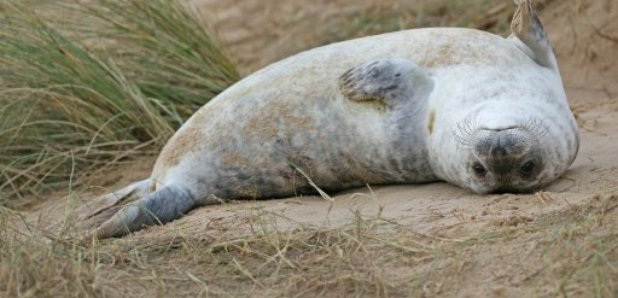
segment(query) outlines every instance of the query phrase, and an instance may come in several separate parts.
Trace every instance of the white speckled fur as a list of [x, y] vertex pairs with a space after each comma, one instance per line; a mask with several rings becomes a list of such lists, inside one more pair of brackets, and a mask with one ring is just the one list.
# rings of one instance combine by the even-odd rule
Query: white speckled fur
[[[526, 191], [549, 183], [563, 173], [575, 158], [579, 143], [576, 123], [569, 109], [561, 79], [554, 56], [529, 1], [522, 1], [513, 23], [514, 36], [507, 38], [472, 29], [442, 28], [408, 30], [337, 43], [307, 51], [268, 66], [232, 86], [195, 113], [168, 142], [158, 159], [150, 179], [151, 202], [166, 200], [153, 196], [163, 189], [182, 197], [178, 204], [188, 204], [165, 212], [166, 221], [193, 206], [214, 203], [219, 199], [258, 198], [288, 196], [307, 189], [308, 184], [304, 177], [295, 176], [300, 169], [311, 177], [319, 186], [329, 190], [338, 190], [366, 184], [426, 182], [441, 179], [480, 193], [507, 189]], [[366, 103], [350, 100], [343, 95], [338, 85], [339, 78], [348, 70], [368, 62], [385, 59], [409, 70], [414, 92], [393, 105], [381, 106], [379, 101]], [[541, 165], [535, 179], [518, 181], [517, 174], [500, 176], [491, 172], [475, 178], [471, 170], [473, 161], [489, 162], [477, 145], [477, 149], [466, 143], [492, 142], [501, 138], [516, 145], [508, 162], [525, 162], [526, 154], [533, 152]], [[136, 227], [119, 213], [97, 230], [100, 237], [118, 235], [120, 225]], [[517, 127], [504, 136], [501, 130]], [[410, 67], [403, 67], [410, 60]]]
[[[251, 94], [251, 100], [261, 100], [266, 106], [271, 101], [285, 100], [291, 102], [304, 102], [310, 94], [333, 99], [332, 104], [338, 108], [349, 109], [348, 104], [337, 88], [337, 79], [346, 70], [358, 64], [368, 61], [393, 57], [409, 59], [421, 65], [429, 64], [446, 47], [451, 47], [445, 62], [427, 66], [435, 83], [435, 87], [428, 100], [428, 110], [435, 111], [436, 118], [434, 131], [428, 148], [432, 159], [457, 159], [460, 154], [458, 147], [445, 144], [454, 140], [447, 136], [458, 122], [464, 120], [475, 105], [486, 105], [496, 103], [492, 108], [497, 112], [479, 121], [493, 128], [507, 124], [522, 117], [561, 117], [555, 121], [567, 123], [574, 128], [575, 123], [569, 109], [558, 69], [543, 67], [531, 59], [529, 50], [515, 37], [505, 38], [477, 30], [456, 28], [437, 28], [409, 30], [338, 43], [304, 52], [269, 66], [244, 79], [221, 94], [197, 113], [195, 117], [210, 110], [218, 110], [217, 117], [232, 123], [238, 121], [238, 111]], [[209, 167], [193, 168], [202, 159], [209, 158], [207, 153], [198, 149], [184, 157], [182, 162], [173, 168], [156, 167], [153, 176], [159, 184], [178, 183], [193, 187], [191, 177], [200, 176], [196, 171], [212, 172]], [[386, 137], [380, 121], [362, 121], [363, 131], [378, 144], [384, 142], [379, 136]], [[216, 131], [207, 123], [197, 123], [191, 119], [178, 131], [197, 125], [205, 138], [209, 138]], [[436, 174], [441, 178], [462, 186], [462, 181], [452, 173], [442, 172], [436, 168]], [[351, 109], [349, 117], [366, 120], [377, 115], [370, 112], [365, 116]], [[549, 103], [538, 102], [538, 97], [544, 96], [547, 91], [556, 97]], [[559, 147], [571, 151], [568, 155], [571, 161], [577, 148], [562, 143]], [[510, 89], [506, 94], [496, 95], [498, 84]], [[421, 118], [409, 120], [427, 122], [427, 112]], [[567, 138], [552, 141], [565, 143]], [[461, 59], [462, 63], [451, 63], [455, 59]], [[280, 94], [280, 98], [271, 95]], [[563, 170], [569, 165], [565, 164]]]

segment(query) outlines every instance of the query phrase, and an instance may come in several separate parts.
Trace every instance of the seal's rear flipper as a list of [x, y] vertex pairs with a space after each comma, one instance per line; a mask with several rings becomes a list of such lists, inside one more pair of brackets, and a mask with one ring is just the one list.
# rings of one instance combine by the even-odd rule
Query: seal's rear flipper
[[511, 28], [514, 36], [523, 42], [531, 51], [531, 57], [540, 65], [557, 69], [557, 65], [553, 50], [545, 32], [545, 31], [531, 0], [515, 0], [515, 2], [518, 6], [511, 23]]
[[93, 232], [86, 236], [84, 240], [90, 239], [93, 237], [101, 239], [120, 236], [147, 226], [158, 224], [163, 224], [179, 217], [194, 207], [195, 203], [191, 194], [188, 190], [180, 186], [172, 185], [168, 185], [158, 190], [148, 194], [137, 200], [131, 201], [125, 205], [117, 204], [110, 210], [118, 212], [110, 214], [109, 209], [106, 209], [104, 215], [107, 215], [107, 219], [101, 224], [96, 227]]
[[342, 94], [350, 100], [355, 101], [379, 100], [390, 106], [410, 100], [414, 97], [427, 95], [433, 88], [433, 80], [427, 71], [410, 60], [393, 58], [376, 60], [361, 64], [350, 69], [341, 75], [339, 79], [339, 88]]
[[104, 195], [92, 200], [75, 210], [77, 222], [81, 224], [83, 229], [87, 229], [102, 222], [100, 218], [109, 218], [114, 213], [118, 211], [123, 205], [136, 200], [142, 197], [147, 193], [150, 183], [150, 179], [146, 179], [132, 184], [117, 191]]

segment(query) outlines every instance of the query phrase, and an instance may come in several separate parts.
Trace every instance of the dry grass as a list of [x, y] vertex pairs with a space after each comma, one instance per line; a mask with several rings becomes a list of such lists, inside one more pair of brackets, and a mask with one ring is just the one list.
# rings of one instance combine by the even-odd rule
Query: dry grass
[[0, 191], [0, 204], [18, 206], [22, 195], [60, 186], [66, 187], [72, 178], [74, 183], [86, 175], [149, 151], [156, 152], [181, 123], [198, 108], [238, 79], [235, 69], [196, 16], [174, 0], [142, 1], [111, 1], [101, 0], [69, 5], [56, 4], [53, 8], [63, 12], [55, 14], [45, 10], [46, 15], [12, 0], [0, 3], [0, 73], [3, 78], [0, 82]]
[[[476, 235], [463, 235], [460, 239], [444, 238], [436, 234], [419, 234], [410, 226], [403, 226], [392, 220], [381, 217], [363, 217], [356, 212], [348, 224], [336, 228], [322, 229], [297, 223], [295, 228], [280, 232], [275, 221], [283, 214], [271, 214], [255, 211], [251, 224], [254, 231], [243, 235], [208, 238], [177, 233], [163, 237], [143, 238], [138, 234], [115, 240], [108, 240], [83, 247], [69, 241], [54, 240], [49, 243], [42, 243], [45, 233], [33, 224], [24, 229], [16, 215], [3, 209], [0, 228], [0, 295], [5, 297], [103, 296], [107, 297], [176, 296], [230, 296], [247, 295], [275, 297], [336, 296], [452, 296], [461, 294], [482, 295], [519, 294], [523, 296], [612, 297], [618, 288], [618, 235], [614, 227], [618, 224], [618, 196], [608, 195], [594, 200], [589, 204], [540, 218], [526, 225], [502, 227]], [[484, 288], [477, 288], [480, 281], [486, 281]]]
[[[316, 0], [309, 3], [293, 1], [228, 1], [194, 0], [202, 3], [203, 11], [209, 16], [214, 28], [220, 31], [227, 47], [243, 72], [248, 74], [268, 64], [309, 48], [352, 38], [410, 28], [438, 26], [456, 26], [477, 28], [501, 34], [507, 33], [513, 9], [513, 1], [471, 0], [447, 0], [435, 1], [413, 0]], [[540, 0], [536, 4], [542, 8], [556, 0]], [[240, 15], [251, 15], [251, 18], [241, 18]]]
[[[606, 194], [589, 203], [518, 225], [489, 225], [477, 234], [463, 234], [456, 239], [437, 233], [420, 234], [415, 228], [381, 216], [365, 217], [351, 209], [353, 217], [348, 223], [335, 228], [319, 228], [296, 222], [291, 229], [279, 230], [277, 220], [286, 216], [255, 211], [251, 221], [252, 231], [245, 234], [189, 235], [178, 232], [148, 238], [148, 233], [133, 234], [124, 238], [81, 245], [71, 240], [73, 205], [66, 208], [67, 225], [50, 234], [46, 222], [26, 221], [22, 214], [0, 205], [0, 297], [157, 297], [264, 296], [268, 297], [343, 296], [383, 297], [387, 296], [430, 297], [439, 296], [618, 297], [618, 200], [616, 194]], [[72, 173], [84, 173], [93, 167], [103, 167], [157, 148], [190, 111], [216, 93], [203, 79], [201, 54], [166, 60], [187, 46], [152, 48], [154, 42], [166, 30], [145, 30], [140, 19], [124, 13], [105, 15], [109, 22], [90, 11], [98, 27], [68, 34], [63, 30], [72, 23], [48, 23], [24, 10], [26, 20], [37, 20], [17, 27], [29, 41], [18, 45], [40, 45], [30, 50], [31, 55], [20, 57], [17, 47], [9, 57], [6, 48], [13, 35], [7, 34], [9, 27], [0, 27], [0, 68], [2, 72], [0, 100], [6, 108], [0, 111], [0, 156], [6, 193], [36, 192], [43, 185], [66, 184]], [[491, 1], [454, 1], [404, 8], [402, 13], [376, 3], [355, 11], [329, 15], [327, 23], [309, 18], [274, 24], [280, 28], [288, 27], [290, 32], [270, 31], [287, 36], [272, 46], [279, 48], [271, 59], [311, 46], [351, 37], [420, 25], [470, 25], [503, 32], [510, 11]], [[21, 67], [41, 66], [26, 81], [6, 77], [8, 61], [17, 61]], [[93, 29], [114, 31], [104, 45], [93, 42]], [[309, 24], [323, 24], [298, 40], [300, 27], [306, 32]], [[117, 22], [127, 24], [120, 32], [103, 25]], [[45, 58], [23, 65], [25, 57], [35, 57], [37, 52]], [[236, 77], [232, 72], [223, 76], [221, 88]], [[128, 48], [108, 48], [115, 40]], [[170, 77], [188, 74], [180, 84]], [[21, 199], [12, 196], [10, 206], [18, 205]], [[76, 70], [86, 70], [87, 76], [74, 76]], [[192, 98], [187, 105], [178, 106], [183, 98]], [[82, 195], [69, 190], [71, 199]], [[31, 80], [33, 85], [14, 85]], [[3, 2], [0, 7], [2, 13], [8, 10]], [[43, 81], [61, 77], [61, 82]], [[91, 114], [83, 115], [84, 109], [92, 110]], [[82, 101], [95, 95], [93, 102]], [[147, 2], [131, 1], [136, 6]], [[140, 17], [143, 6], [134, 14]]]

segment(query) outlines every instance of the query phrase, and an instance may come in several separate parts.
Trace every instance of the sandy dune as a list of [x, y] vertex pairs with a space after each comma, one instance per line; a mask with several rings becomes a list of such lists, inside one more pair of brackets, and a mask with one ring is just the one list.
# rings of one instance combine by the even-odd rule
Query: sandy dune
[[[353, 190], [327, 197], [312, 196], [274, 200], [235, 202], [195, 209], [186, 216], [163, 226], [150, 227], [119, 239], [103, 240], [95, 249], [83, 248], [93, 259], [84, 258], [71, 240], [51, 242], [76, 254], [77, 278], [83, 279], [83, 272], [91, 272], [90, 287], [108, 296], [195, 296], [214, 293], [224, 296], [251, 295], [258, 297], [290, 296], [305, 292], [306, 296], [372, 296], [543, 297], [569, 296], [584, 297], [616, 297], [618, 293], [617, 249], [618, 201], [618, 3], [614, 0], [546, 0], [542, 17], [556, 52], [572, 107], [581, 129], [581, 148], [577, 159], [568, 172], [556, 182], [541, 192], [521, 195], [508, 194], [479, 196], [445, 183], [370, 187]], [[299, 34], [307, 23], [321, 23], [333, 15], [346, 14], [361, 2], [352, 0], [286, 1], [247, 0], [195, 0], [224, 39], [226, 47], [246, 73], [315, 44], [316, 36]], [[74, 220], [75, 208], [92, 201], [96, 195], [111, 191], [148, 176], [155, 159], [148, 156], [123, 169], [88, 178], [76, 192], [68, 196], [66, 188], [39, 201], [44, 202], [21, 212], [13, 229], [17, 237], [38, 242], [28, 254], [30, 267], [21, 265], [19, 271], [43, 272], [53, 287], [57, 268], [69, 265], [62, 249], [46, 259], [31, 253], [48, 244], [65, 227], [64, 222]], [[345, 234], [361, 221], [383, 223], [362, 236]], [[399, 0], [363, 1], [363, 5], [399, 5]], [[319, 242], [316, 238], [323, 234], [336, 240]], [[65, 280], [71, 285], [76, 278], [68, 274]], [[275, 241], [296, 241], [292, 246]], [[39, 237], [39, 230], [46, 231], [48, 237]], [[20, 237], [32, 231], [36, 237]], [[22, 219], [36, 227], [24, 226]]]
[[[611, 37], [618, 27], [618, 7], [610, 1], [585, 2], [576, 6], [566, 3], [555, 5], [546, 11], [544, 18], [558, 56], [572, 105], [581, 129], [582, 145], [576, 162], [561, 179], [540, 193], [524, 195], [511, 194], [479, 196], [444, 183], [364, 188], [334, 195], [331, 200], [315, 196], [250, 202], [237, 202], [224, 205], [199, 208], [183, 218], [163, 226], [149, 228], [133, 235], [140, 238], [171, 236], [179, 233], [188, 237], [205, 237], [224, 234], [236, 235], [251, 232], [257, 221], [267, 218], [278, 229], [284, 230], [297, 226], [332, 227], [349, 221], [356, 213], [393, 219], [403, 225], [411, 227], [419, 233], [451, 238], [459, 238], [491, 230], [495, 227], [522, 225], [546, 215], [594, 203], [599, 197], [615, 194], [618, 184], [618, 157], [616, 153], [618, 118], [615, 114], [618, 110], [618, 42]], [[66, 208], [51, 202], [29, 216], [41, 224], [60, 218]], [[123, 178], [117, 185], [148, 175], [151, 160], [142, 163], [141, 170]], [[224, 19], [238, 17], [238, 13], [206, 1], [211, 9], [223, 9]], [[230, 42], [234, 50], [241, 51], [242, 47], [234, 46], [244, 42], [242, 38], [237, 37]], [[605, 18], [592, 18], [588, 16], [603, 14]], [[251, 38], [246, 43], [255, 43]], [[248, 10], [253, 6], [246, 4]]]

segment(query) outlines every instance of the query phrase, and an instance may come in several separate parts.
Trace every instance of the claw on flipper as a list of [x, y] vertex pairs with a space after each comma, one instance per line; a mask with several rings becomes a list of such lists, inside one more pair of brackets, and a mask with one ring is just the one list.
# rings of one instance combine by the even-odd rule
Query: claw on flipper
[[91, 230], [99, 225], [108, 219], [125, 205], [137, 200], [144, 195], [147, 191], [150, 182], [149, 178], [132, 184], [115, 192], [109, 193], [94, 199], [76, 210], [76, 220], [81, 225], [79, 229], [87, 231]]
[[192, 194], [187, 189], [174, 185], [165, 186], [153, 192], [147, 192], [148, 180], [140, 182], [114, 193], [106, 195], [100, 198], [93, 208], [88, 208], [88, 212], [82, 213], [78, 218], [85, 225], [87, 231], [83, 237], [83, 242], [93, 238], [101, 239], [121, 236], [144, 227], [159, 224], [163, 224], [179, 217], [195, 206]]

